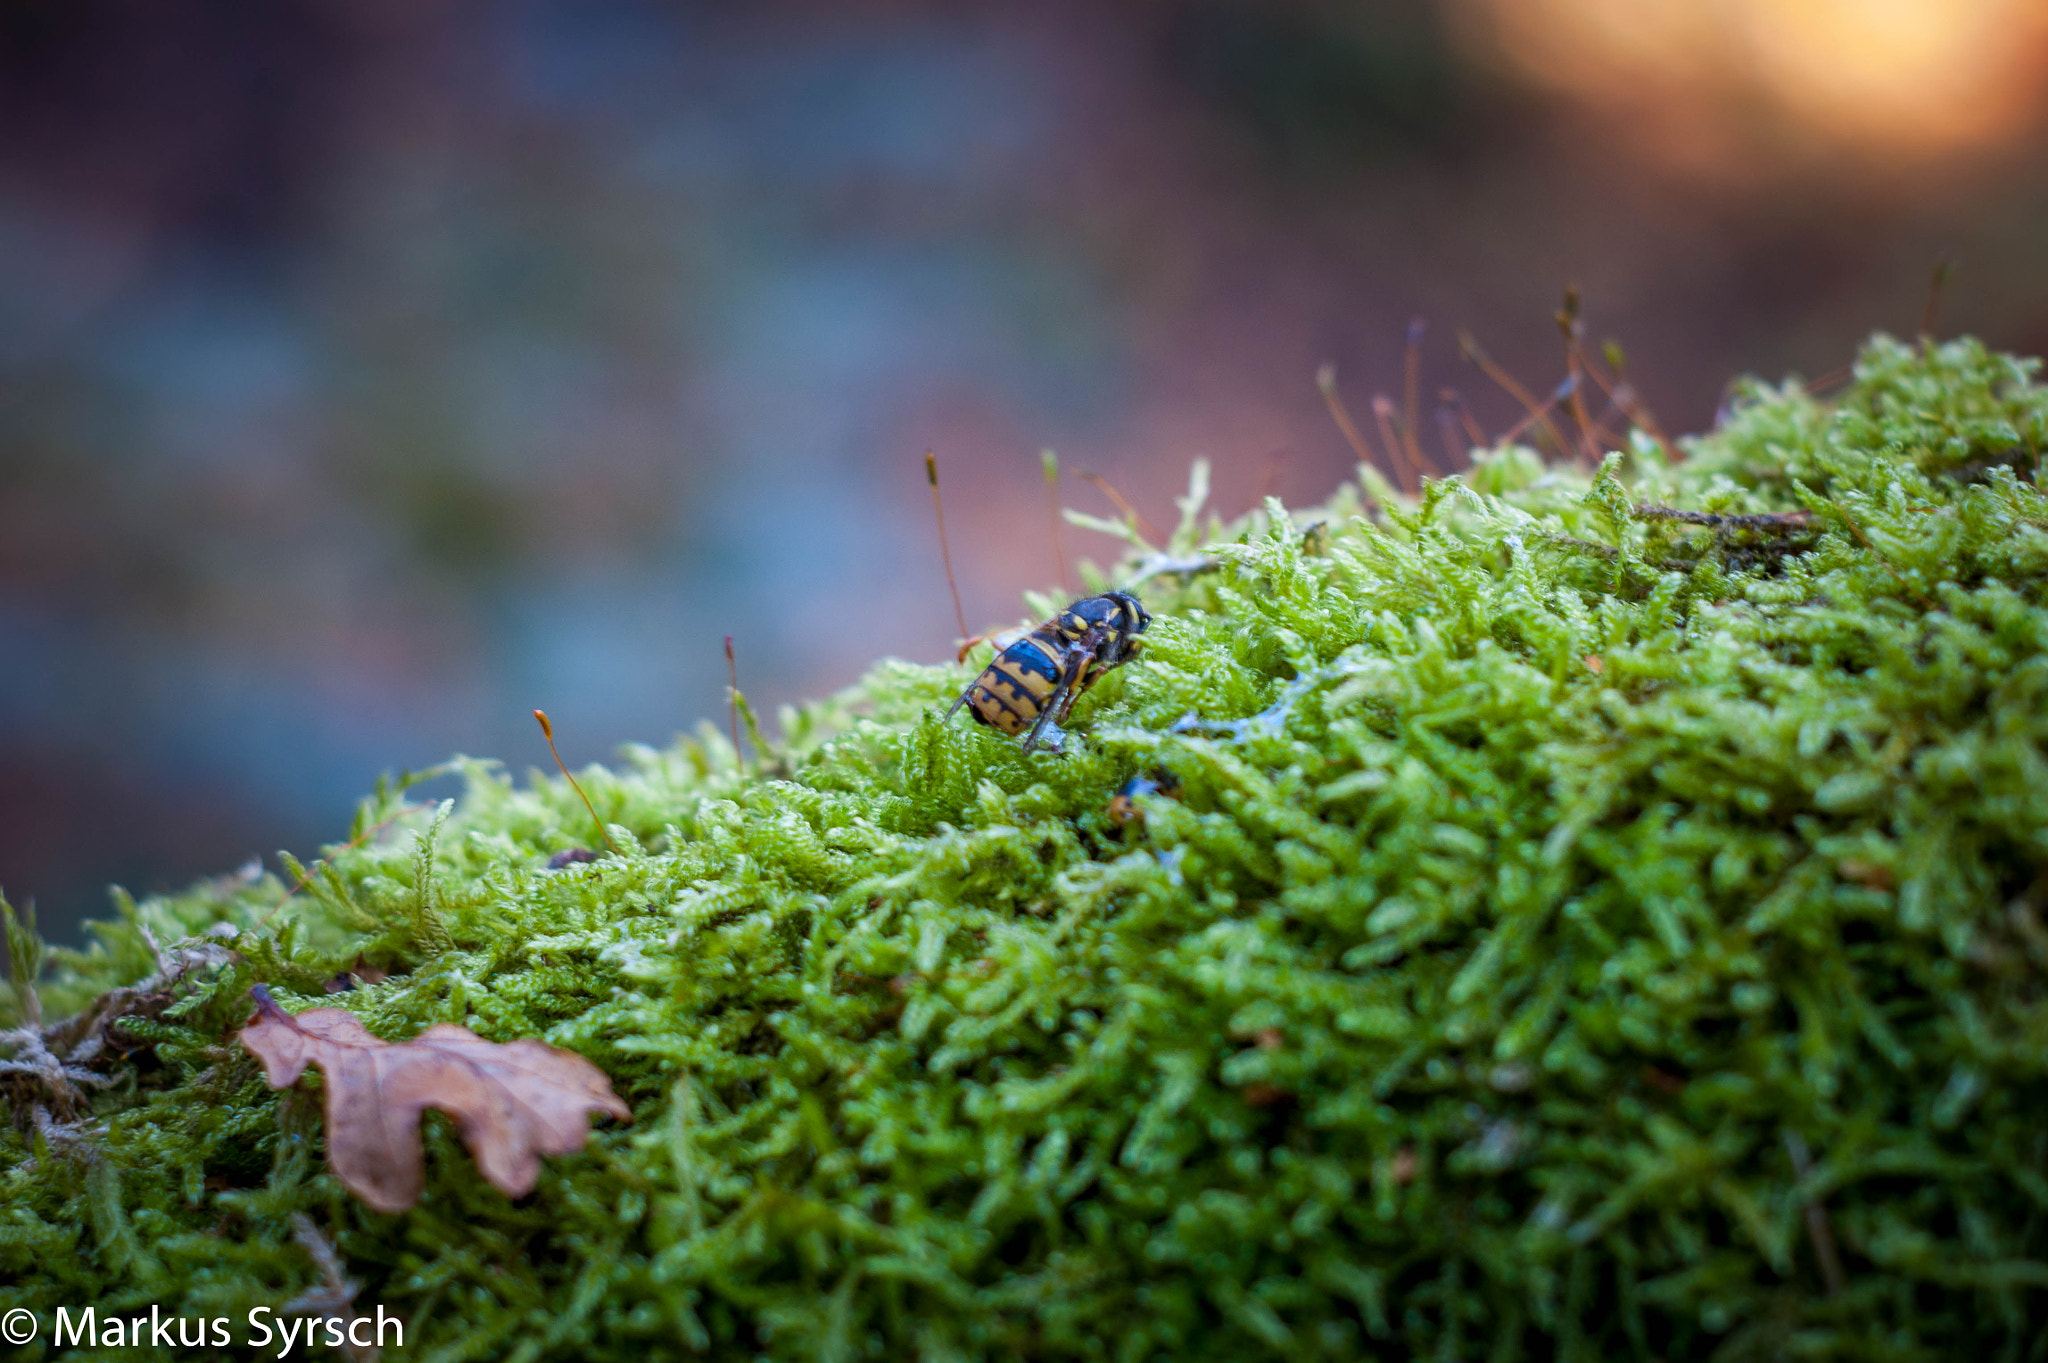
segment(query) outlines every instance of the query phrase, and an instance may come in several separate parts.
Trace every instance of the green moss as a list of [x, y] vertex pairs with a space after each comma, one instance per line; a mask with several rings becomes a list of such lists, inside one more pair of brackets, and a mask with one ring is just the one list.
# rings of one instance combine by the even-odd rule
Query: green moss
[[[63, 954], [41, 997], [50, 1018], [158, 969], [152, 950], [227, 923], [236, 955], [142, 1005], [89, 1068], [111, 1078], [75, 1128], [28, 1121], [35, 1082], [12, 1075], [0, 1201], [0, 1305], [231, 1314], [282, 1303], [320, 1280], [289, 1219], [302, 1212], [331, 1235], [361, 1296], [411, 1320], [410, 1354], [433, 1358], [1494, 1358], [2048, 1358], [2048, 620], [2048, 504], [2033, 484], [2048, 408], [2031, 366], [1962, 341], [1928, 349], [1877, 339], [1839, 402], [1757, 386], [1677, 464], [1640, 442], [1589, 476], [1507, 448], [1402, 506], [1372, 477], [1322, 511], [1199, 528], [1193, 506], [1171, 551], [1213, 555], [1213, 571], [1149, 579], [1146, 650], [1081, 703], [1062, 758], [940, 714], [969, 669], [884, 662], [849, 693], [785, 717], [782, 749], [747, 765], [714, 733], [581, 775], [623, 853], [549, 872], [549, 854], [597, 840], [577, 796], [550, 778], [519, 786], [477, 761], [454, 808], [405, 810], [403, 781], [368, 801], [345, 847], [280, 911], [278, 882], [229, 880], [124, 908], [88, 953]], [[446, 1019], [498, 1040], [537, 1034], [601, 1064], [637, 1111], [515, 1204], [485, 1186], [443, 1122], [430, 1122], [427, 1197], [400, 1218], [367, 1213], [324, 1171], [316, 1102], [270, 1092], [231, 1038], [258, 980], [289, 1005], [344, 1005], [392, 1040]], [[1120, 837], [1103, 812], [1119, 782], [1162, 766], [1181, 784]], [[362, 958], [391, 978], [328, 998], [320, 982]], [[1773, 519], [1688, 524], [1650, 507]]]

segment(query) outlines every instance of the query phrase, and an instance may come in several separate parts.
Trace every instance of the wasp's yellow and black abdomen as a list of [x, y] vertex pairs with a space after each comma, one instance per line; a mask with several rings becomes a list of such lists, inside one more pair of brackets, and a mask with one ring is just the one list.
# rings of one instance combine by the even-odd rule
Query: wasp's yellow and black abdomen
[[1129, 660], [1151, 618], [1135, 597], [1125, 592], [1109, 592], [1079, 600], [1002, 649], [945, 713], [947, 718], [964, 705], [970, 707], [977, 721], [1011, 735], [1025, 735], [1022, 751], [1033, 751], [1050, 725], [1064, 724], [1074, 702], [1099, 676]]
[[995, 657], [968, 690], [965, 700], [977, 720], [1013, 736], [1027, 730], [1037, 719], [1058, 684], [1060, 674], [1056, 639], [1041, 637], [1044, 631], [1038, 629], [1011, 643]]

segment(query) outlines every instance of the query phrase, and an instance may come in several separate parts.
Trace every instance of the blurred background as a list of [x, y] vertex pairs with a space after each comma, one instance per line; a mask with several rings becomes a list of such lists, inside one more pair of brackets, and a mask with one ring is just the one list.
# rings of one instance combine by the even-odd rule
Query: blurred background
[[[0, 887], [68, 941], [116, 881], [141, 893], [344, 836], [350, 808], [379, 773], [464, 752], [546, 766], [530, 709], [548, 708], [572, 766], [724, 716], [722, 635], [736, 636], [742, 686], [764, 707], [844, 686], [883, 653], [937, 661], [955, 636], [920, 459], [937, 450], [970, 625], [1014, 621], [1020, 590], [1056, 581], [1037, 451], [1103, 475], [1160, 521], [1198, 454], [1215, 460], [1219, 509], [1323, 499], [1354, 463], [1314, 387], [1325, 360], [1362, 418], [1374, 392], [1400, 393], [1406, 324], [1424, 316], [1423, 391], [1454, 384], [1496, 433], [1520, 411], [1458, 357], [1459, 327], [1539, 391], [1564, 374], [1553, 312], [1566, 283], [1583, 288], [1590, 340], [1622, 339], [1635, 383], [1670, 430], [1710, 425], [1730, 374], [1833, 371], [1871, 328], [1914, 332], [1937, 258], [1957, 259], [1940, 326], [2034, 354], [2048, 349], [2048, 26], [2034, 0], [1195, 0], [1190, 3], [663, 3], [602, 0], [7, 0], [0, 8]], [[1096, 486], [1069, 478], [1066, 504], [1110, 513]], [[1068, 553], [1110, 558], [1115, 544], [1069, 528]]]

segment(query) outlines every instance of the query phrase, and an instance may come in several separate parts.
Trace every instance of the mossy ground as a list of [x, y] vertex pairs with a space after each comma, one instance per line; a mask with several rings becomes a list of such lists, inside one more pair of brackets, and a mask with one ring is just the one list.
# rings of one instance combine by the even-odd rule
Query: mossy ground
[[[283, 908], [276, 879], [229, 879], [124, 908], [87, 953], [63, 955], [40, 995], [51, 1019], [158, 968], [152, 949], [214, 929], [235, 952], [117, 1025], [90, 1068], [111, 1080], [71, 1126], [30, 1120], [41, 1090], [14, 1075], [0, 1186], [0, 1304], [235, 1316], [319, 1286], [291, 1214], [312, 1218], [372, 1303], [409, 1318], [408, 1355], [438, 1359], [873, 1358], [2048, 1358], [2048, 500], [2033, 486], [2048, 410], [2030, 367], [1967, 342], [1911, 347], [1879, 338], [1837, 400], [1757, 385], [1677, 463], [1640, 439], [1594, 475], [1505, 448], [1405, 505], [1369, 479], [1322, 510], [1181, 528], [1174, 551], [1212, 554], [1214, 570], [1139, 588], [1156, 617], [1139, 660], [1102, 680], [1077, 709], [1065, 756], [1035, 755], [944, 710], [969, 669], [883, 662], [853, 691], [790, 716], [774, 752], [744, 764], [714, 733], [581, 775], [622, 852], [550, 872], [549, 855], [597, 839], [568, 786], [471, 763], [454, 809], [406, 809], [400, 784], [365, 804], [356, 833]], [[515, 1204], [484, 1185], [444, 1122], [430, 1121], [427, 1196], [401, 1217], [366, 1212], [324, 1171], [317, 1101], [270, 1091], [232, 1038], [260, 981], [290, 1007], [346, 1006], [391, 1040], [446, 1019], [498, 1040], [537, 1035], [592, 1058], [636, 1109]], [[1119, 782], [1164, 766], [1181, 784], [1120, 837], [1103, 812]], [[322, 983], [361, 960], [390, 978], [330, 996]], [[1776, 519], [1694, 525], [1649, 507]]]

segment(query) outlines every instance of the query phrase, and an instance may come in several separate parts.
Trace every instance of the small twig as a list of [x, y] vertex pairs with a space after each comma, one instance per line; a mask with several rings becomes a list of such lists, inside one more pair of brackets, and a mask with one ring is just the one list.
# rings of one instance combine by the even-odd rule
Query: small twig
[[1535, 531], [1538, 538], [1550, 543], [1589, 553], [1608, 561], [1614, 561], [1618, 556], [1619, 552], [1615, 547], [1559, 533]]
[[585, 805], [604, 842], [617, 855], [624, 855], [610, 836], [605, 824], [597, 815], [593, 805], [580, 785], [570, 773], [556, 748], [550, 720], [543, 710], [535, 709], [532, 713], [541, 727], [548, 746], [560, 771]]
[[1725, 529], [1797, 529], [1812, 527], [1813, 513], [1807, 510], [1783, 513], [1731, 514], [1710, 513], [1674, 508], [1657, 504], [1639, 504], [1633, 507], [1634, 514], [1642, 518], [1674, 521], [1687, 524]]

